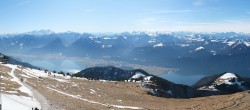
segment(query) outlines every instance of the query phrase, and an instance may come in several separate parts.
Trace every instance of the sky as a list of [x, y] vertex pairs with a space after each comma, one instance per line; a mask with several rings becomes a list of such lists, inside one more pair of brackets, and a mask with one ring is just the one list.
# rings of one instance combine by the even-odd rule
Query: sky
[[229, 31], [250, 33], [250, 0], [0, 0], [0, 34], [13, 33], [21, 33], [35, 30], [48, 29], [57, 32], [64, 32], [68, 31], [81, 32], [122, 32], [129, 31], [127, 32], [138, 31], [182, 31], [205, 32], [229, 32]]

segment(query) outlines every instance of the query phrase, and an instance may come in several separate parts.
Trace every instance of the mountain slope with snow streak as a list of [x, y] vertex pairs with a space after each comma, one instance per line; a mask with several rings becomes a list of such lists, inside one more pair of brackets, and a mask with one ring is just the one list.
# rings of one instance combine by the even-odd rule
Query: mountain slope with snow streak
[[[59, 84], [68, 83], [66, 84], [71, 84], [75, 85], [72, 87], [78, 86], [80, 86], [71, 81], [71, 77], [69, 76], [64, 76], [61, 74], [49, 72], [42, 70], [33, 69], [24, 67], [19, 65], [5, 64], [1, 64], [0, 66], [4, 68], [10, 68], [10, 71], [7, 73], [11, 78], [4, 77], [3, 79], [9, 80], [19, 85], [17, 89], [13, 89], [19, 91], [25, 95], [26, 96], [19, 96], [18, 92], [4, 90], [4, 94], [2, 96], [3, 101], [2, 106], [3, 106], [3, 110], [13, 110], [18, 108], [21, 110], [28, 110], [35, 107], [44, 109], [44, 105], [39, 103], [40, 99], [37, 100], [33, 93], [33, 89], [39, 91], [39, 85], [46, 80], [52, 81], [57, 83], [52, 85], [48, 84], [47, 86], [43, 85], [44, 89], [41, 91], [53, 91], [64, 96], [68, 97], [75, 98], [74, 100], [80, 100], [87, 103], [97, 105], [95, 104], [102, 106], [106, 108], [129, 109], [142, 109], [144, 108], [133, 106], [129, 106], [122, 104], [114, 104], [101, 101], [102, 102], [96, 101], [94, 100], [96, 99], [88, 99], [88, 97], [84, 98], [85, 97], [79, 97], [78, 95], [74, 95], [67, 93], [63, 90], [61, 90], [57, 89], [58, 85]], [[95, 89], [88, 89], [93, 92], [88, 92], [91, 94], [97, 94]], [[53, 101], [49, 101], [52, 103], [46, 105], [54, 105]], [[56, 104], [57, 108], [62, 108]], [[18, 105], [14, 107], [10, 105], [12, 105]], [[79, 79], [84, 81], [84, 78]], [[54, 108], [52, 107], [45, 107], [48, 108]], [[1, 71], [3, 69], [1, 68], [0, 68]], [[26, 86], [30, 86], [31, 87], [26, 87]], [[17, 94], [12, 94], [12, 93], [16, 93]], [[30, 103], [25, 103], [28, 102]]]
[[[21, 81], [15, 74], [15, 70], [18, 68], [17, 65], [7, 64], [1, 64], [0, 66], [5, 66], [11, 69], [12, 70], [6, 73], [2, 73], [2, 74], [6, 74], [1, 77], [2, 80], [0, 84], [4, 86], [1, 86], [2, 98], [2, 109], [5, 110], [18, 110], [16, 109], [24, 110], [28, 110], [34, 108], [34, 107], [41, 108], [41, 106], [40, 104], [34, 96], [31, 90], [24, 85]], [[12, 87], [14, 88], [10, 88], [9, 85]], [[10, 81], [12, 83], [9, 83]], [[7, 81], [5, 81], [6, 79]], [[7, 82], [8, 80], [9, 82]], [[13, 87], [12, 85], [13, 83]], [[6, 76], [8, 77], [5, 77]], [[16, 106], [13, 106], [14, 105]]]
[[[202, 79], [196, 83], [196, 87], [197, 87], [204, 90], [221, 91], [227, 93], [233, 93], [242, 91], [250, 89], [250, 83], [243, 78], [242, 78], [238, 75], [234, 73], [226, 72], [226, 73], [214, 76], [208, 77]], [[199, 83], [203, 85], [201, 85], [197, 84]], [[198, 85], [200, 86], [197, 86]]]
[[[13, 82], [21, 86], [17, 86], [18, 89], [27, 84], [28, 85], [46, 97], [49, 106], [54, 106], [54, 108], [49, 110], [71, 110], [94, 109], [110, 110], [111, 109], [179, 109], [183, 110], [188, 109], [214, 109], [225, 108], [229, 109], [246, 108], [250, 107], [249, 100], [250, 95], [248, 91], [234, 94], [230, 95], [214, 96], [207, 98], [208, 97], [186, 99], [186, 100], [163, 98], [148, 95], [148, 88], [141, 88], [137, 86], [145, 82], [130, 82], [118, 81], [96, 80], [89, 80], [85, 78], [79, 78], [75, 77], [63, 76], [63, 75], [42, 70], [31, 69], [26, 67], [8, 64], [0, 64], [0, 72], [4, 81], [8, 80]], [[37, 98], [30, 96], [29, 97], [30, 93], [26, 90], [21, 88], [20, 93], [25, 92], [27, 96], [19, 96], [11, 92], [7, 93], [7, 92], [2, 95], [3, 102], [3, 106], [4, 110], [8, 110], [17, 109], [24, 110], [28, 109], [29, 110], [36, 105], [37, 101], [33, 101]], [[151, 76], [144, 76], [144, 74], [137, 72], [131, 77], [135, 78], [144, 77], [143, 80], [147, 79], [150, 81], [154, 80], [158, 80]], [[235, 74], [228, 73], [223, 75], [218, 76], [218, 78], [228, 80], [239, 76]], [[176, 90], [181, 88], [175, 87], [165, 89], [168, 94], [176, 94]], [[234, 104], [238, 106], [228, 105], [232, 102], [237, 102]], [[15, 107], [9, 106], [13, 104], [17, 105]], [[166, 83], [162, 83], [162, 87]], [[31, 89], [27, 86], [26, 89]], [[201, 103], [200, 100], [205, 101]], [[41, 106], [44, 105], [40, 102]], [[155, 82], [159, 84], [161, 82]], [[8, 87], [7, 85], [2, 87]], [[7, 88], [3, 90], [7, 91]], [[221, 100], [223, 99], [229, 99], [227, 100]], [[9, 89], [12, 90], [17, 90], [15, 89]], [[6, 74], [1, 74], [3, 73], [8, 73]], [[20, 80], [23, 79], [23, 82]]]

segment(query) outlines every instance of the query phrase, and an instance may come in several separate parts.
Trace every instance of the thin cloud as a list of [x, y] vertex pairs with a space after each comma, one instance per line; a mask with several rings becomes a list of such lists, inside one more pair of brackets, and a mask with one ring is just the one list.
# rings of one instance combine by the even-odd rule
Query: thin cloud
[[21, 6], [27, 4], [31, 2], [30, 0], [26, 1], [24, 1], [19, 3], [13, 6], [16, 6], [14, 7]]
[[218, 23], [204, 22], [199, 22], [195, 23], [189, 22], [176, 22], [176, 24], [183, 25], [207, 25], [218, 24]]
[[173, 27], [167, 29], [167, 30], [176, 31], [186, 31], [203, 32], [228, 32], [232, 31], [235, 32], [239, 32], [250, 33], [249, 29], [250, 27], [250, 22], [246, 21], [242, 22], [221, 22], [215, 23], [217, 22], [207, 23], [194, 23], [180, 24]]
[[157, 21], [156, 18], [145, 18], [147, 19], [143, 19], [139, 21], [139, 26], [151, 25], [152, 24]]
[[193, 11], [190, 10], [169, 10], [165, 11], [160, 11], [157, 13], [189, 13]]
[[[163, 24], [162, 24], [158, 22], [151, 22], [151, 24], [149, 25], [142, 26], [138, 27], [142, 30], [149, 31], [175, 31], [180, 31], [197, 32], [237, 32], [250, 33], [249, 28], [250, 30], [250, 21], [247, 20], [243, 21], [236, 21], [238, 20], [233, 21], [227, 20], [229, 21], [215, 22], [200, 22], [196, 23], [192, 22], [171, 22]], [[154, 21], [156, 21], [155, 19]], [[156, 24], [153, 24], [154, 23]]]
[[226, 20], [223, 22], [230, 23], [238, 23], [243, 22], [245, 21], [239, 20]]
[[141, 19], [138, 24], [138, 26], [146, 26], [159, 24], [168, 23], [169, 21], [163, 18], [144, 18], [146, 19]]
[[12, 8], [14, 8], [22, 6], [30, 3], [32, 1], [30, 0], [26, 0], [28, 1], [23, 1], [13, 5], [9, 7], [9, 9]]
[[28, 0], [24, 1], [14, 4], [10, 6], [3, 10], [6, 10], [18, 7], [25, 5], [26, 5], [32, 2], [32, 0]]
[[204, 5], [204, 4], [203, 0], [195, 0], [193, 3], [194, 6], [199, 7]]
[[173, 13], [190, 13], [194, 11], [188, 10], [161, 10], [163, 11], [158, 11], [146, 13], [143, 14], [160, 14]]
[[246, 13], [250, 15], [250, 11], [246, 11], [248, 12]]
[[236, 19], [232, 20], [225, 20], [222, 22], [229, 23], [239, 23], [246, 22], [250, 22], [250, 19]]

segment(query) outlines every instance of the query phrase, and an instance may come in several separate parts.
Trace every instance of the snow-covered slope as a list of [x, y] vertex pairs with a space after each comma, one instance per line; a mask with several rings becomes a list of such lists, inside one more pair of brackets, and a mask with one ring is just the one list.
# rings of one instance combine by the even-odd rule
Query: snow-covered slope
[[31, 109], [36, 107], [39, 108], [40, 108], [40, 103], [38, 103], [36, 99], [28, 97], [15, 95], [5, 94], [1, 94], [2, 102], [2, 110], [31, 110]]
[[82, 77], [95, 80], [103, 80], [118, 81], [133, 82], [137, 82], [139, 85], [139, 87], [147, 88], [148, 90], [148, 94], [161, 97], [174, 98], [189, 98], [196, 97], [195, 94], [197, 91], [189, 86], [177, 84], [171, 82], [159, 77], [152, 75], [151, 75], [144, 71], [139, 69], [133, 70], [123, 70], [119, 68], [115, 67], [107, 66], [109, 67], [94, 67], [85, 69], [73, 75], [77, 77]]
[[[205, 90], [222, 91], [224, 92], [231, 93], [242, 91], [250, 89], [250, 83], [245, 80], [238, 75], [234, 73], [231, 73], [227, 72], [227, 73], [222, 74], [216, 78], [212, 77], [211, 76], [212, 82], [207, 81], [209, 82], [203, 84], [202, 86], [201, 84], [199, 88]], [[202, 83], [202, 79], [201, 82], [198, 83]], [[205, 82], [205, 79], [204, 80]]]
[[37, 107], [37, 108], [41, 108], [41, 106], [40, 104], [35, 97], [32, 91], [27, 87], [23, 83], [16, 75], [15, 71], [19, 69], [17, 65], [7, 64], [0, 64], [1, 68], [10, 68], [10, 71], [5, 71], [5, 72], [1, 70], [2, 73], [1, 78], [1, 89], [2, 95], [1, 93], [2, 99], [2, 109], [5, 110], [19, 110], [17, 109], [24, 110], [28, 110]]
[[227, 84], [231, 84], [233, 83], [229, 81], [232, 79], [237, 79], [238, 77], [233, 73], [226, 73], [224, 74], [218, 78], [219, 81], [220, 82], [216, 84], [222, 84], [223, 83]]
[[[26, 67], [20, 65], [6, 64], [2, 64], [1, 62], [0, 67], [1, 79], [1, 89], [2, 103], [1, 103], [3, 110], [31, 110], [35, 108], [49, 110], [59, 109], [58, 107], [54, 107], [53, 109], [53, 105], [49, 104], [46, 99], [41, 98], [41, 96], [37, 96], [38, 93], [35, 93], [36, 89], [40, 82], [46, 79], [57, 83], [55, 84], [57, 85], [49, 84], [43, 87], [47, 89], [46, 90], [69, 97], [73, 98], [78, 101], [86, 102], [87, 103], [105, 107], [109, 107], [119, 109], [142, 109], [144, 108], [133, 106], [127, 106], [123, 104], [122, 105], [96, 101], [83, 96], [75, 95], [73, 94], [75, 93], [68, 93], [64, 91], [60, 90], [58, 90], [58, 85], [67, 83], [68, 84], [72, 84], [72, 87], [78, 86], [80, 86], [69, 80], [73, 77], [63, 75], [58, 73], [55, 73], [43, 70], [39, 70]], [[89, 89], [91, 94], [96, 94], [97, 91], [93, 89]], [[35, 80], [36, 83], [34, 83], [30, 80]], [[86, 80], [85, 78], [81, 78], [80, 80]]]

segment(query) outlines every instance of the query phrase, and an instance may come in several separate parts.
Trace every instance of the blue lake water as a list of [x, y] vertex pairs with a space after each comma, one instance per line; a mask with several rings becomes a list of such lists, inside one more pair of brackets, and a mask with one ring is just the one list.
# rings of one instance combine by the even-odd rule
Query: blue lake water
[[[51, 71], [55, 70], [58, 71], [62, 71], [72, 73], [76, 73], [86, 68], [86, 66], [84, 63], [84, 62], [68, 60], [68, 59], [33, 59], [25, 58], [21, 61], [28, 62], [35, 66], [41, 67], [43, 69], [47, 69]], [[191, 85], [193, 84], [200, 79], [206, 75], [187, 75], [179, 74], [178, 71], [176, 72], [169, 72], [159, 77], [161, 77], [175, 83], [182, 84]], [[132, 69], [134, 68], [130, 67], [123, 66], [122, 69], [128, 69], [126, 70]]]
[[180, 84], [190, 85], [190, 86], [192, 85], [200, 79], [204, 77], [206, 75], [184, 75], [173, 72], [168, 72], [170, 73], [167, 73], [161, 76], [163, 78], [175, 83]]

